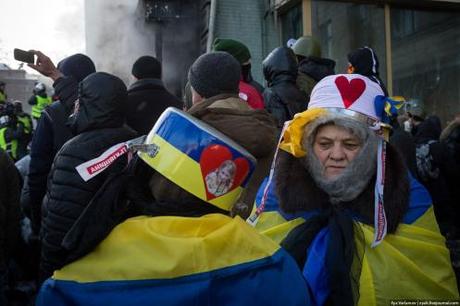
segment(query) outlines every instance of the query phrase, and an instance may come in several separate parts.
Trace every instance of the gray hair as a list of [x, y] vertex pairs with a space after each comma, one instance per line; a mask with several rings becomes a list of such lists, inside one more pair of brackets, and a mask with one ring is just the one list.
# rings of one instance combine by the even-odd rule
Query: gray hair
[[[376, 172], [376, 161], [378, 144], [379, 140], [378, 136], [363, 123], [342, 115], [330, 114], [319, 118], [305, 127], [305, 132], [302, 141], [302, 147], [308, 153], [302, 160], [302, 164], [310, 173], [316, 184], [329, 195], [332, 204], [350, 201], [354, 199], [362, 193]], [[350, 163], [339, 176], [333, 179], [326, 179], [324, 176], [324, 167], [313, 152], [313, 146], [318, 130], [324, 125], [333, 125], [343, 127], [357, 137], [362, 145], [359, 153]]]

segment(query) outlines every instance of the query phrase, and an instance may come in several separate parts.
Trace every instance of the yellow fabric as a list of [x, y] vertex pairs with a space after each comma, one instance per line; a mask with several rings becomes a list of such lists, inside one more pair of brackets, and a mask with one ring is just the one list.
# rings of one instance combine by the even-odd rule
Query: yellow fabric
[[[455, 275], [452, 269], [449, 252], [445, 245], [445, 238], [440, 234], [432, 207], [412, 224], [400, 224], [396, 233], [387, 235], [381, 244], [374, 248], [370, 247], [374, 237], [374, 230], [372, 226], [357, 223], [363, 232], [365, 241], [360, 282], [360, 299], [358, 305], [375, 306], [390, 305], [390, 300], [401, 299], [459, 299]], [[263, 212], [256, 227], [259, 232], [280, 243], [294, 227], [304, 222], [301, 218], [283, 222], [278, 213], [274, 212]]]
[[398, 229], [396, 235], [389, 234], [375, 250], [370, 248], [374, 235], [373, 227], [359, 223], [365, 238], [365, 253], [363, 261], [360, 283], [360, 299], [358, 305], [368, 306], [377, 305], [390, 305], [390, 300], [401, 299], [454, 299], [459, 297], [455, 277], [451, 265], [449, 252], [445, 245], [445, 238], [439, 233], [432, 208], [430, 208], [424, 215], [411, 225], [401, 224]]
[[4, 93], [0, 92], [0, 103], [5, 103], [6, 101], [6, 95]]
[[36, 95], [36, 104], [32, 106], [32, 117], [36, 118], [36, 119], [40, 118], [41, 114], [41, 113], [46, 107], [52, 103], [52, 101], [51, 97], [42, 97], [38, 95]]
[[26, 116], [17, 116], [18, 121], [24, 125], [24, 130], [26, 134], [30, 134], [32, 130], [32, 124], [31, 120], [29, 116], [25, 115]]
[[110, 234], [93, 252], [55, 272], [53, 278], [63, 280], [71, 280], [81, 282], [89, 282], [119, 280], [166, 279], [206, 272], [271, 256], [278, 250], [279, 246], [268, 238], [259, 234], [251, 227], [238, 217], [232, 218], [219, 214], [212, 214], [197, 218], [177, 217], [168, 216], [162, 217], [150, 217], [142, 216], [129, 219], [116, 227]]
[[[290, 231], [297, 226], [305, 222], [304, 218], [298, 218], [288, 221], [277, 211], [267, 211], [260, 214], [254, 227], [258, 232], [268, 237], [277, 243], [281, 243]], [[256, 210], [256, 203], [254, 206], [251, 216], [255, 214]]]
[[303, 150], [301, 143], [304, 132], [304, 127], [309, 123], [314, 120], [323, 115], [327, 112], [325, 109], [315, 108], [296, 114], [289, 124], [284, 133], [282, 142], [281, 142], [279, 147], [283, 150], [291, 154], [296, 157], [301, 157], [305, 156], [307, 152]]
[[16, 159], [17, 158], [17, 154], [18, 142], [16, 139], [13, 139], [8, 142], [6, 141], [5, 137], [5, 133], [7, 129], [7, 127], [5, 127], [0, 129], [0, 148], [7, 152], [13, 159]]
[[244, 188], [240, 186], [225, 194], [214, 199], [208, 200], [206, 195], [205, 184], [202, 178], [202, 174], [200, 164], [176, 148], [160, 136], [155, 134], [149, 142], [159, 146], [158, 154], [153, 158], [144, 153], [140, 152], [139, 154], [142, 159], [153, 168], [175, 184], [199, 198], [224, 210], [229, 211], [240, 196]]

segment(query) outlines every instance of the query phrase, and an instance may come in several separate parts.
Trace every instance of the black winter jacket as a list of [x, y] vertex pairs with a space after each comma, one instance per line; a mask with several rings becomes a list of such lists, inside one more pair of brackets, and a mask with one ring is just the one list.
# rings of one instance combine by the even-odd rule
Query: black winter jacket
[[53, 85], [56, 94], [60, 100], [53, 103], [43, 111], [37, 126], [32, 140], [30, 156], [31, 156], [27, 184], [22, 193], [22, 197], [21, 201], [26, 210], [31, 212], [30, 218], [34, 232], [38, 234], [40, 226], [42, 201], [46, 191], [47, 178], [51, 168], [52, 163], [56, 154], [66, 141], [73, 137], [72, 133], [70, 129], [66, 124], [69, 116], [73, 110], [73, 106], [78, 97], [78, 82], [72, 77], [60, 77]]
[[335, 69], [335, 63], [333, 60], [311, 56], [302, 60], [299, 64], [298, 70], [297, 85], [301, 91], [305, 94], [309, 102], [311, 93], [315, 85], [322, 79], [327, 76], [335, 74], [334, 67]]
[[19, 239], [19, 226], [20, 218], [19, 195], [20, 190], [19, 181], [19, 174], [13, 162], [5, 151], [0, 148], [0, 271], [4, 270], [6, 267], [7, 260], [12, 254]]
[[131, 85], [128, 91], [128, 99], [126, 123], [140, 135], [144, 135], [148, 134], [162, 112], [168, 107], [175, 107], [181, 109], [183, 104], [179, 99], [167, 91], [160, 79], [141, 79]]
[[69, 251], [61, 246], [63, 239], [108, 176], [118, 172], [127, 165], [126, 157], [120, 158], [105, 171], [85, 182], [74, 167], [99, 156], [109, 148], [116, 144], [135, 137], [135, 132], [124, 126], [124, 113], [127, 94], [125, 86], [121, 80], [114, 76], [104, 73], [94, 73], [80, 83], [79, 102], [79, 111], [74, 117], [72, 129], [77, 136], [68, 141], [57, 154], [50, 173], [47, 193], [43, 202], [41, 240], [42, 238], [41, 279], [49, 277], [53, 271], [60, 268], [68, 263]]
[[425, 144], [429, 147], [429, 157], [432, 171], [437, 169], [437, 177], [427, 177], [423, 173], [423, 159], [417, 158], [417, 169], [421, 183], [427, 188], [433, 200], [433, 207], [440, 229], [443, 234], [452, 226], [454, 220], [452, 220], [454, 203], [458, 200], [450, 197], [448, 186], [447, 178], [451, 168], [456, 166], [449, 154], [445, 143], [438, 141], [441, 133], [441, 123], [439, 118], [435, 116], [430, 116], [413, 129], [414, 140], [418, 149]]
[[268, 86], [265, 90], [263, 95], [266, 109], [277, 119], [278, 127], [282, 127], [285, 121], [290, 120], [296, 113], [304, 111], [307, 107], [307, 99], [306, 95], [302, 93], [296, 84], [298, 69], [298, 64], [295, 55], [291, 49], [286, 47], [280, 47], [272, 51], [263, 62], [263, 68], [265, 79], [267, 80]]

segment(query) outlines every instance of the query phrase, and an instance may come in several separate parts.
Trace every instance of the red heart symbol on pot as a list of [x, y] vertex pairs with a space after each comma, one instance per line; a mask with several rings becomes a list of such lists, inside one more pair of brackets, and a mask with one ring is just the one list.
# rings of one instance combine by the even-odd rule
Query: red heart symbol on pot
[[335, 79], [335, 83], [341, 95], [345, 108], [349, 108], [363, 93], [366, 87], [365, 82], [361, 79], [357, 78], [350, 81], [344, 76], [340, 76]]
[[233, 159], [232, 153], [225, 145], [213, 144], [204, 149], [200, 157], [200, 166], [208, 200], [224, 195], [241, 185], [248, 175], [250, 166], [246, 158], [240, 157]]

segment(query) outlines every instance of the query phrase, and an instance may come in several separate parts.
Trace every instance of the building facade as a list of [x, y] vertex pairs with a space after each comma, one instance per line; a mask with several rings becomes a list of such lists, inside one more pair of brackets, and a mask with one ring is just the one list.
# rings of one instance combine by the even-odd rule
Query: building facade
[[336, 73], [345, 73], [347, 66], [347, 53], [362, 46], [372, 47], [377, 53], [380, 63], [380, 74], [387, 86], [390, 94], [403, 96], [407, 99], [418, 99], [422, 101], [427, 113], [438, 115], [444, 124], [453, 119], [454, 115], [460, 112], [460, 1], [359, 1], [275, 0], [273, 5], [276, 11], [280, 44], [285, 44], [288, 39], [300, 37], [299, 33], [316, 37], [321, 42], [322, 56], [336, 60]]
[[321, 42], [322, 56], [336, 60], [336, 73], [345, 73], [348, 65], [347, 53], [364, 46], [372, 47], [378, 55], [380, 64], [380, 75], [391, 95], [401, 95], [408, 99], [417, 99], [423, 101], [427, 114], [437, 114], [444, 123], [450, 121], [456, 113], [460, 113], [460, 35], [460, 0], [429, 1], [425, 0], [344, 0], [340, 1], [306, 0], [142, 0], [135, 1], [111, 0], [92, 1], [86, 0], [86, 38], [87, 52], [96, 63], [97, 69], [114, 73], [130, 84], [130, 68], [136, 58], [147, 53], [162, 59], [165, 83], [176, 95], [180, 95], [186, 81], [188, 68], [200, 54], [210, 50], [215, 38], [231, 38], [239, 40], [247, 45], [251, 53], [252, 73], [255, 79], [263, 84], [262, 61], [274, 48], [286, 44], [287, 40], [305, 35], [312, 35]]
[[28, 75], [25, 70], [19, 69], [12, 69], [6, 65], [0, 63], [0, 80], [6, 83], [6, 92], [8, 96], [8, 101], [12, 102], [16, 100], [21, 101], [23, 105], [23, 109], [27, 112], [30, 113], [31, 106], [27, 103], [33, 92], [34, 86], [37, 80], [34, 76]]

